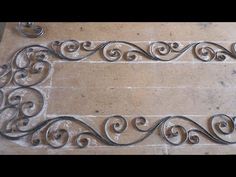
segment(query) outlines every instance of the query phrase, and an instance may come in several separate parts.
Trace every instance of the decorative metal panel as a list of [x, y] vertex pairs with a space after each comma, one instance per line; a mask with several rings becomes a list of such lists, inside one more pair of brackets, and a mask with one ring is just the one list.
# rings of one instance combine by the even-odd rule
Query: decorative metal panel
[[[66, 41], [54, 41], [47, 46], [39, 45], [30, 45], [18, 50], [8, 64], [3, 65], [0, 69], [0, 77], [1, 113], [11, 110], [12, 116], [6, 120], [2, 119], [0, 135], [5, 138], [14, 141], [21, 139], [34, 146], [42, 145], [49, 146], [53, 148], [63, 148], [69, 141], [73, 141], [75, 147], [83, 148], [89, 145], [91, 138], [107, 146], [129, 146], [144, 141], [154, 132], [158, 131], [163, 139], [172, 145], [180, 145], [184, 143], [188, 143], [195, 144], [199, 143], [200, 135], [204, 138], [208, 138], [212, 143], [225, 144], [234, 144], [236, 142], [225, 139], [224, 136], [234, 133], [235, 129], [235, 118], [224, 114], [216, 114], [208, 118], [210, 126], [206, 125], [201, 125], [189, 118], [184, 116], [167, 116], [162, 118], [150, 126], [145, 126], [148, 119], [142, 116], [135, 117], [129, 122], [123, 115], [113, 115], [106, 118], [103, 124], [99, 125], [100, 129], [98, 130], [87, 122], [86, 119], [67, 116], [60, 116], [52, 118], [45, 117], [33, 125], [29, 123], [40, 116], [43, 109], [48, 106], [45, 103], [45, 93], [38, 86], [49, 79], [53, 71], [51, 60], [53, 58], [57, 60], [65, 60], [69, 62], [75, 62], [81, 60], [86, 60], [96, 53], [100, 53], [101, 59], [108, 62], [115, 62], [119, 60], [123, 60], [129, 62], [135, 61], [140, 56], [158, 62], [169, 62], [180, 59], [186, 53], [190, 53], [194, 59], [201, 61], [199, 62], [223, 61], [227, 58], [236, 59], [236, 46], [234, 42], [229, 50], [216, 43], [204, 41], [183, 45], [178, 42], [170, 42], [160, 41], [152, 42], [144, 48], [140, 47], [136, 44], [126, 41], [113, 41], [101, 42], [97, 44], [91, 41], [87, 41], [68, 40]], [[111, 134], [118, 134], [122, 135], [128, 129], [128, 124], [131, 124], [137, 135], [135, 139], [131, 139], [126, 142], [119, 142], [112, 138]], [[71, 122], [74, 126], [83, 127], [84, 130], [72, 135], [70, 134], [68, 129], [59, 127], [52, 129], [55, 124], [62, 124], [67, 121]], [[174, 120], [181, 120], [191, 125], [191, 128], [187, 128], [179, 123], [173, 124], [170, 128], [165, 125], [169, 122]], [[122, 50], [120, 46], [126, 46], [126, 51]]]

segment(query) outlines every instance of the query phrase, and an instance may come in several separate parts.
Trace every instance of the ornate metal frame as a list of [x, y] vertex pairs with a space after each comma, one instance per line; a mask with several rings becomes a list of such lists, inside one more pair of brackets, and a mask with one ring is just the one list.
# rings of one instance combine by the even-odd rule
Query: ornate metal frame
[[[147, 119], [143, 116], [132, 118], [132, 128], [141, 134], [139, 138], [122, 143], [117, 141], [112, 138], [111, 133], [122, 134], [128, 127], [128, 122], [126, 118], [120, 115], [113, 115], [105, 119], [100, 132], [91, 126], [84, 120], [69, 116], [62, 116], [51, 118], [46, 118], [32, 126], [31, 122], [33, 119], [39, 117], [45, 105], [45, 97], [42, 90], [35, 87], [48, 79], [51, 70], [50, 55], [60, 60], [75, 61], [84, 60], [98, 52], [101, 52], [104, 60], [108, 62], [114, 62], [118, 60], [123, 60], [130, 62], [135, 60], [141, 55], [146, 58], [158, 62], [167, 62], [177, 59], [188, 51], [192, 51], [194, 58], [203, 62], [218, 61], [223, 61], [228, 57], [231, 59], [236, 59], [236, 44], [233, 43], [230, 50], [216, 43], [210, 42], [199, 42], [193, 43], [183, 46], [179, 43], [175, 42], [168, 43], [163, 41], [159, 41], [151, 43], [148, 51], [132, 43], [124, 41], [113, 41], [103, 42], [96, 45], [89, 41], [81, 42], [74, 40], [69, 40], [65, 41], [54, 41], [49, 46], [37, 45], [29, 45], [17, 51], [11, 62], [0, 67], [0, 83], [1, 107], [0, 111], [1, 121], [1, 128], [0, 135], [5, 138], [11, 140], [17, 140], [25, 138], [34, 146], [43, 145], [48, 145], [54, 148], [60, 148], [66, 145], [69, 140], [73, 139], [73, 144], [76, 144], [79, 148], [83, 148], [89, 145], [91, 138], [95, 139], [104, 144], [110, 146], [127, 146], [141, 142], [148, 138], [154, 131], [158, 130], [162, 138], [172, 145], [180, 145], [185, 142], [196, 144], [200, 142], [199, 134], [201, 134], [213, 142], [220, 144], [234, 144], [236, 141], [228, 141], [226, 136], [233, 133], [235, 129], [235, 123], [236, 117], [231, 117], [224, 114], [217, 114], [209, 117], [210, 125], [209, 129], [205, 128], [188, 117], [182, 116], [167, 116], [157, 121], [151, 126], [147, 126]], [[73, 122], [73, 124], [83, 127], [85, 130], [79, 132], [75, 135], [71, 135], [67, 129], [53, 126], [57, 124], [62, 124], [67, 121]], [[188, 129], [178, 123], [168, 127], [167, 123], [175, 119], [180, 120], [188, 123], [193, 127]], [[123, 46], [124, 45], [129, 47], [128, 51], [123, 51], [116, 46]], [[11, 112], [10, 116], [2, 116], [7, 111]], [[86, 53], [81, 56], [81, 52]]]

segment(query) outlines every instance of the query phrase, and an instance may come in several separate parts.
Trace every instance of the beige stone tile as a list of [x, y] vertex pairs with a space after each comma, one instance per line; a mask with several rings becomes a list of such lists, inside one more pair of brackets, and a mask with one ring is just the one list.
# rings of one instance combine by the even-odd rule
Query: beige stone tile
[[92, 154], [96, 155], [100, 154], [109, 155], [131, 155], [138, 154], [136, 155], [142, 154], [147, 155], [151, 154], [162, 155], [166, 154], [166, 150], [165, 147], [161, 147], [145, 146], [139, 146], [135, 147], [135, 146], [133, 147], [100, 147], [84, 149], [77, 149], [76, 151], [74, 150], [63, 151], [55, 152], [54, 150], [52, 151], [48, 151], [49, 154], [63, 154], [67, 153], [72, 154]]
[[[132, 89], [124, 88], [112, 88], [108, 89], [100, 88], [52, 88], [51, 90], [48, 109], [48, 113], [53, 114], [68, 114], [91, 115], [95, 114], [97, 112], [102, 115], [121, 114], [127, 115], [131, 114], [152, 115], [177, 114], [179, 115], [183, 114], [194, 115], [223, 112], [233, 114], [235, 114], [235, 109], [231, 106], [235, 104], [235, 89], [211, 89], [177, 88], [151, 88], [147, 89], [141, 88]], [[66, 109], [63, 108], [67, 105]], [[221, 94], [226, 93], [228, 94]]]
[[180, 87], [191, 86], [193, 81], [192, 76], [194, 74], [191, 69], [193, 64], [186, 64], [148, 63], [108, 63], [73, 63], [67, 62], [65, 63], [56, 63], [54, 66], [54, 72], [52, 78], [52, 82], [53, 87], [69, 87], [67, 86], [76, 87], [100, 87], [104, 88], [109, 87], [168, 87]]
[[[110, 146], [104, 147], [90, 147], [82, 149], [79, 148], [71, 149], [66, 148], [62, 149], [53, 149], [46, 147], [35, 148], [33, 147], [21, 147], [15, 144], [5, 140], [1, 140], [2, 144], [1, 145], [0, 154], [13, 154], [17, 155], [26, 154], [50, 154], [55, 155], [60, 154], [64, 155], [82, 154], [86, 154], [90, 155], [94, 154], [95, 155], [99, 154], [110, 155], [108, 154], [115, 155], [123, 155], [128, 154], [126, 155], [133, 154], [147, 154], [145, 155], [151, 154], [155, 154], [160, 155], [167, 154], [167, 151], [165, 147], [146, 146], [120, 147], [108, 147]], [[10, 146], [11, 148], [8, 147]]]
[[191, 147], [187, 146], [188, 147], [172, 147], [168, 149], [168, 153], [169, 155], [176, 154], [181, 154], [198, 155], [226, 155], [234, 154], [236, 153], [235, 149], [235, 145], [195, 145]]
[[190, 63], [141, 63], [100, 63], [67, 62], [63, 63], [54, 63], [54, 72], [52, 76], [52, 83], [53, 87], [100, 87], [104, 88], [109, 87], [178, 87], [220, 88], [228, 88], [235, 87], [235, 80], [236, 64], [231, 63], [227, 64], [219, 63], [211, 63], [207, 64], [197, 63], [194, 64]]
[[[141, 115], [150, 114], [148, 115], [161, 114], [166, 113], [171, 111], [173, 113], [188, 113], [188, 109], [191, 113], [191, 106], [193, 106], [193, 102], [189, 97], [192, 92], [187, 93], [182, 89], [175, 89], [175, 91], [172, 89], [130, 89], [125, 88], [115, 89], [93, 88], [52, 88], [50, 95], [51, 99], [49, 101], [48, 113], [63, 114], [69, 114], [92, 115], [97, 111], [101, 114], [107, 114], [105, 115], [115, 114], [143, 114]], [[169, 98], [173, 97], [170, 99], [175, 100], [175, 105], [168, 103]], [[66, 104], [68, 107], [66, 110], [62, 109]], [[183, 107], [179, 105], [185, 104], [187, 105]]]

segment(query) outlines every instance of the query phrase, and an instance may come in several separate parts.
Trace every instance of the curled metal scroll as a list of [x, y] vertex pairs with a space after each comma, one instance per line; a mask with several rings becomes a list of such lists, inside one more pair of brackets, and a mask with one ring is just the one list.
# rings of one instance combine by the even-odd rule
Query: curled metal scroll
[[31, 38], [36, 38], [43, 35], [44, 33], [44, 31], [42, 27], [37, 25], [36, 26], [34, 22], [19, 22], [18, 25], [18, 30], [23, 36]]
[[[231, 49], [229, 50], [222, 46], [216, 43], [210, 42], [198, 42], [189, 44], [184, 46], [179, 43], [175, 42], [169, 43], [163, 41], [159, 41], [149, 44], [149, 49], [145, 50], [137, 45], [126, 41], [110, 41], [102, 43], [96, 45], [90, 41], [81, 42], [74, 40], [68, 40], [66, 41], [55, 41], [51, 43], [51, 47], [49, 50], [55, 55], [61, 59], [72, 61], [76, 61], [85, 59], [91, 56], [100, 51], [103, 55], [103, 59], [110, 62], [114, 62], [118, 60], [132, 61], [137, 60], [138, 56], [142, 56], [148, 59], [156, 61], [171, 61], [180, 58], [183, 54], [192, 49], [192, 52], [195, 58], [201, 61], [208, 62], [213, 60], [220, 61], [224, 61], [227, 57], [227, 56], [233, 59], [236, 59], [236, 45], [234, 42], [231, 46]], [[122, 47], [126, 47], [127, 48], [122, 50]], [[80, 54], [83, 52], [85, 54]]]
[[[36, 87], [49, 78], [52, 71], [52, 67], [50, 57], [61, 60], [76, 61], [86, 59], [100, 51], [105, 61], [112, 62], [119, 60], [131, 61], [136, 60], [140, 55], [148, 59], [167, 62], [178, 58], [188, 51], [192, 50], [193, 56], [197, 59], [204, 62], [209, 62], [213, 60], [223, 61], [228, 57], [236, 60], [236, 53], [235, 42], [229, 50], [218, 44], [210, 42], [199, 42], [190, 44], [183, 46], [177, 42], [169, 43], [161, 41], [151, 43], [147, 51], [143, 49], [136, 44], [124, 41], [110, 41], [97, 44], [96, 45], [92, 42], [81, 42], [74, 40], [66, 41], [53, 41], [50, 46], [34, 45], [27, 46], [17, 51], [10, 63], [4, 65], [0, 67], [0, 135], [5, 138], [11, 140], [25, 139], [34, 146], [43, 145], [47, 145], [53, 148], [61, 148], [69, 144], [73, 144], [80, 148], [84, 148], [91, 144], [93, 139], [108, 146], [127, 146], [139, 143], [146, 139], [156, 131], [160, 133], [160, 137], [168, 143], [176, 146], [185, 143], [196, 144], [200, 142], [200, 135], [218, 144], [235, 144], [236, 140], [231, 142], [228, 137], [233, 134], [235, 130], [235, 118], [224, 114], [217, 114], [209, 117], [209, 127], [205, 128], [190, 118], [183, 116], [170, 116], [164, 117], [155, 122], [151, 126], [147, 125], [148, 119], [144, 117], [136, 117], [129, 121], [124, 117], [120, 115], [113, 115], [105, 119], [101, 126], [101, 130], [98, 130], [83, 119], [69, 116], [61, 116], [52, 118], [43, 117], [42, 111], [45, 107], [45, 93]], [[122, 136], [131, 129], [135, 130], [138, 135], [129, 140], [116, 140], [116, 135]], [[78, 128], [78, 132], [71, 135], [69, 126], [62, 126], [69, 122]], [[44, 118], [36, 122], [36, 124], [31, 122], [41, 116]], [[125, 46], [126, 50], [121, 49]]]

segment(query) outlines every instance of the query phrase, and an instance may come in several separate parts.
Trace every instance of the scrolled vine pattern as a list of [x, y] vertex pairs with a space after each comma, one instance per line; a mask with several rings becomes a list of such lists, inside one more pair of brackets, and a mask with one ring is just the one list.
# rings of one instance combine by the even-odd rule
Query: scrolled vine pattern
[[[60, 116], [52, 118], [44, 117], [35, 124], [31, 121], [43, 116], [42, 112], [45, 107], [45, 93], [37, 87], [48, 79], [53, 71], [52, 64], [55, 60], [77, 61], [84, 60], [99, 52], [104, 60], [108, 62], [114, 62], [120, 60], [124, 60], [130, 62], [136, 60], [141, 56], [151, 60], [165, 62], [177, 59], [185, 53], [191, 50], [194, 57], [203, 62], [209, 62], [213, 60], [219, 61], [223, 61], [228, 57], [236, 60], [236, 44], [233, 43], [230, 50], [216, 43], [210, 42], [198, 42], [189, 44], [184, 46], [176, 42], [171, 42], [158, 41], [150, 43], [147, 50], [140, 47], [134, 43], [123, 41], [113, 41], [96, 43], [89, 41], [82, 42], [74, 40], [68, 40], [66, 41], [53, 41], [49, 46], [39, 45], [29, 45], [17, 51], [11, 61], [7, 64], [0, 66], [0, 135], [5, 138], [11, 140], [26, 139], [32, 146], [47, 145], [53, 148], [61, 148], [71, 144], [79, 148], [83, 148], [91, 145], [94, 140], [102, 144], [109, 146], [128, 146], [142, 142], [155, 132], [158, 132], [160, 137], [168, 143], [175, 146], [180, 145], [184, 143], [197, 144], [201, 141], [200, 135], [218, 144], [235, 144], [236, 141], [230, 141], [228, 137], [234, 133], [235, 129], [236, 118], [223, 114], [218, 114], [214, 115], [209, 118], [209, 127], [205, 128], [190, 118], [183, 116], [168, 116], [160, 119], [148, 126], [148, 119], [142, 116], [133, 118], [131, 121], [120, 115], [113, 115], [106, 118], [101, 126], [100, 131], [91, 125], [82, 118], [78, 118], [69, 116]], [[131, 140], [120, 140], [117, 136], [122, 137], [131, 129], [138, 134]], [[69, 126], [63, 126], [69, 123], [78, 128], [78, 132], [71, 134]], [[54, 60], [50, 59], [54, 56]]]
[[[136, 144], [146, 139], [156, 131], [159, 131], [162, 139], [163, 139], [168, 143], [172, 145], [176, 146], [180, 145], [184, 143], [197, 144], [201, 141], [199, 135], [203, 135], [210, 140], [215, 143], [222, 144], [235, 144], [236, 141], [229, 141], [221, 137], [221, 135], [229, 135], [234, 133], [235, 129], [235, 119], [223, 114], [218, 114], [210, 117], [212, 130], [208, 130], [203, 127], [191, 119], [187, 117], [183, 116], [171, 116], [165, 117], [161, 119], [156, 122], [151, 126], [144, 129], [139, 127], [144, 126], [144, 122], [148, 121], [143, 117], [139, 117], [132, 119], [133, 124], [132, 128], [136, 130], [140, 135], [135, 139], [131, 141], [127, 142], [118, 142], [110, 135], [111, 133], [120, 134], [120, 135], [126, 131], [128, 123], [127, 119], [119, 115], [115, 115], [107, 118], [104, 122], [102, 129], [104, 131], [100, 132], [92, 127], [87, 123], [80, 119], [74, 117], [66, 116], [62, 116], [49, 119], [41, 122], [36, 126], [24, 131], [20, 130], [21, 134], [14, 136], [9, 133], [3, 132], [1, 130], [0, 134], [4, 137], [11, 140], [17, 140], [23, 137], [27, 136], [31, 136], [31, 144], [34, 146], [38, 146], [44, 140], [43, 144], [48, 145], [53, 148], [60, 148], [66, 145], [71, 139], [75, 139], [74, 145], [79, 148], [83, 148], [89, 145], [91, 138], [96, 140], [99, 142], [108, 146], [127, 146], [131, 145]], [[66, 120], [76, 125], [84, 127], [84, 130], [79, 132], [71, 137], [70, 133], [68, 129], [61, 128], [53, 129], [52, 127], [58, 123], [63, 124]], [[167, 125], [169, 121], [174, 120], [172, 119], [181, 120], [189, 123], [193, 126], [188, 129], [178, 123], [168, 127]], [[44, 133], [40, 138], [34, 135], [35, 133], [40, 131]], [[216, 117], [223, 120], [215, 122]], [[228, 133], [223, 129], [229, 129]]]

